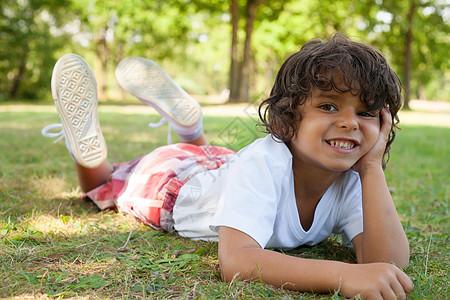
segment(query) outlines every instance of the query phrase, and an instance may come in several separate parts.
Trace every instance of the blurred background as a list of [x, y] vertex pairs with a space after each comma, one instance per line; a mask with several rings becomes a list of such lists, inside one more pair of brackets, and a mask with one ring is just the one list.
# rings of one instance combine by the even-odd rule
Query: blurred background
[[91, 65], [96, 73], [100, 100], [121, 101], [127, 97], [118, 87], [114, 77], [114, 68], [126, 56], [143, 56], [156, 61], [186, 90], [200, 98], [213, 98], [220, 102], [251, 102], [268, 94], [277, 71], [284, 60], [304, 43], [314, 37], [327, 37], [337, 30], [357, 40], [369, 43], [382, 51], [401, 78], [405, 89], [405, 107], [410, 99], [417, 99], [450, 102], [449, 42], [450, 38], [450, 0], [285, 0], [38, 0], [2, 0], [0, 12], [0, 102], [28, 101], [33, 102], [51, 102], [50, 80], [54, 64], [59, 57], [70, 52], [83, 56]]

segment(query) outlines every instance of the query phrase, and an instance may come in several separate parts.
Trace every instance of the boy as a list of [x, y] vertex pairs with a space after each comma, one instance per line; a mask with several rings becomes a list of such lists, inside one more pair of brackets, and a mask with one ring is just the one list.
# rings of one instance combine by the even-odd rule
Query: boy
[[[302, 291], [329, 292], [337, 291], [345, 297], [359, 296], [369, 299], [404, 299], [413, 288], [411, 279], [391, 262], [403, 267], [409, 264], [409, 246], [387, 186], [383, 171], [395, 133], [397, 113], [401, 106], [401, 90], [398, 78], [382, 55], [372, 47], [352, 41], [341, 34], [335, 34], [327, 41], [313, 40], [307, 43], [284, 63], [279, 72], [269, 98], [263, 101], [260, 107], [261, 120], [269, 135], [252, 143], [236, 154], [226, 149], [209, 145], [203, 132], [201, 110], [194, 100], [177, 86], [166, 73], [149, 60], [130, 57], [121, 62], [115, 74], [122, 87], [145, 103], [155, 107], [173, 127], [183, 143], [161, 147], [131, 162], [113, 166], [106, 161], [107, 150], [96, 115], [95, 79], [87, 63], [77, 56], [65, 56], [56, 64], [52, 80], [52, 90], [63, 125], [63, 136], [75, 162], [81, 187], [101, 209], [116, 206], [122, 211], [134, 215], [146, 224], [169, 231], [174, 229], [181, 235], [193, 239], [214, 240], [218, 237], [220, 266], [224, 281], [239, 279], [262, 280], [276, 286]], [[265, 249], [270, 248], [293, 248], [303, 245], [315, 245], [333, 233], [342, 234], [344, 242], [355, 248], [358, 264], [297, 258]], [[74, 90], [91, 91], [87, 97], [71, 97], [66, 91], [67, 81]], [[95, 149], [95, 156], [88, 153], [84, 141], [88, 139]], [[74, 69], [85, 79], [80, 82], [70, 77]], [[88, 101], [89, 105], [71, 105], [80, 99]], [[80, 114], [84, 128], [78, 128]], [[75, 114], [66, 107], [76, 107]]]

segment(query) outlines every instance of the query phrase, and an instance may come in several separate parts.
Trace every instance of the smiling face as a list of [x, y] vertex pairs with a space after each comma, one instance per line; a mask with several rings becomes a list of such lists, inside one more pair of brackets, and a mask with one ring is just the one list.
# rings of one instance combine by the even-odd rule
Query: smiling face
[[302, 117], [295, 136], [290, 142], [289, 147], [293, 155], [296, 167], [310, 167], [334, 171], [344, 171], [350, 168], [373, 147], [378, 137], [380, 129], [379, 111], [369, 111], [364, 103], [360, 101], [359, 95], [354, 95], [350, 92], [340, 93], [334, 90], [326, 91], [314, 88], [310, 97], [304, 104], [299, 107]]

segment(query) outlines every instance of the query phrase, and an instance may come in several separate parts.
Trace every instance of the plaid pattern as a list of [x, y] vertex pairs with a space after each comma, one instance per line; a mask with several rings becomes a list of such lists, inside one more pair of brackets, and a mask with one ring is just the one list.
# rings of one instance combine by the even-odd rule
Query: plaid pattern
[[197, 146], [185, 143], [179, 143], [158, 148], [148, 154], [131, 161], [114, 165], [114, 170], [109, 181], [86, 194], [100, 209], [116, 208], [120, 211], [134, 216], [145, 224], [154, 228], [172, 231], [173, 227], [172, 210], [181, 187], [193, 176], [203, 171], [217, 169], [229, 160], [236, 152], [217, 146]]

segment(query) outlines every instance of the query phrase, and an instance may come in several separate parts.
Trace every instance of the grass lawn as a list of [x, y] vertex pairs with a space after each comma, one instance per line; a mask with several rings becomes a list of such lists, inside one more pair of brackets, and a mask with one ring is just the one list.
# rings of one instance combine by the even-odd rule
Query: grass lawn
[[[318, 295], [281, 290], [262, 283], [236, 282], [229, 284], [220, 281], [216, 243], [196, 242], [151, 229], [135, 222], [132, 218], [110, 211], [99, 212], [93, 204], [83, 199], [77, 183], [74, 169], [63, 142], [53, 144], [51, 139], [41, 137], [40, 128], [59, 120], [54, 107], [49, 105], [2, 105], [0, 112], [0, 298], [50, 297], [65, 298], [197, 298], [201, 299], [226, 298], [272, 298], [339, 299], [338, 295]], [[446, 124], [430, 126], [420, 124], [421, 119], [435, 119], [432, 112], [421, 112], [418, 117], [410, 118], [414, 112], [404, 114], [411, 121], [403, 125], [394, 144], [386, 175], [411, 246], [411, 264], [406, 270], [416, 284], [411, 299], [436, 298], [448, 299], [449, 243], [449, 230], [448, 205], [450, 190], [449, 181], [450, 125], [448, 112]], [[100, 105], [100, 119], [105, 137], [109, 144], [110, 161], [118, 162], [130, 160], [166, 142], [166, 128], [148, 129], [146, 123], [160, 119], [155, 115], [148, 115], [146, 108], [130, 110], [126, 107]], [[254, 119], [247, 117], [219, 117], [205, 116], [205, 128], [212, 143], [237, 149], [261, 135], [255, 130]], [[292, 256], [353, 261], [354, 257], [350, 250], [341, 247], [337, 238], [334, 237], [313, 248], [303, 247], [289, 252]]]

